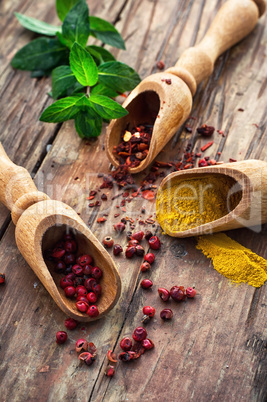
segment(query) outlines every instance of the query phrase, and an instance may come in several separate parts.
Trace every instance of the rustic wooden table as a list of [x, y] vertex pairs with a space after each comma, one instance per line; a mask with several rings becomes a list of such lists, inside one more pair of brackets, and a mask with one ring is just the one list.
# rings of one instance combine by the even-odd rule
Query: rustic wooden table
[[[235, 286], [213, 269], [211, 262], [195, 249], [195, 239], [176, 239], [161, 235], [161, 229], [157, 224], [144, 226], [161, 236], [163, 246], [149, 275], [154, 283], [152, 292], [140, 289], [140, 259], [126, 260], [123, 255], [115, 260], [122, 279], [122, 295], [115, 308], [105, 318], [91, 324], [80, 324], [75, 331], [68, 331], [69, 339], [65, 345], [57, 346], [54, 333], [64, 329], [65, 317], [17, 250], [9, 211], [0, 205], [0, 271], [6, 273], [6, 285], [0, 287], [1, 316], [0, 321], [0, 401], [161, 401], [267, 401], [267, 329], [266, 324], [267, 284], [258, 289], [245, 284]], [[99, 139], [92, 143], [80, 139], [74, 129], [73, 121], [57, 125], [39, 122], [40, 113], [52, 102], [47, 94], [51, 89], [51, 78], [32, 79], [29, 72], [17, 71], [11, 68], [10, 62], [15, 52], [36, 36], [20, 26], [13, 13], [17, 11], [59, 25], [53, 0], [2, 0], [1, 5], [1, 130], [0, 139], [8, 155], [14, 162], [27, 168], [32, 175], [39, 190], [46, 193], [52, 198], [64, 201], [75, 209], [101, 242], [105, 235], [113, 234], [112, 225], [125, 216], [138, 218], [142, 207], [146, 208], [145, 218], [155, 213], [155, 203], [138, 198], [126, 204], [126, 212], [116, 206], [122, 199], [110, 200], [119, 191], [116, 187], [108, 191], [108, 200], [97, 208], [89, 208], [87, 199], [89, 190], [98, 189], [101, 181], [97, 173], [109, 173], [109, 164], [104, 149], [105, 126]], [[194, 99], [192, 114], [197, 120], [191, 120], [194, 134], [188, 134], [182, 127], [159, 157], [164, 161], [179, 160], [186, 145], [190, 142], [197, 151], [205, 140], [197, 136], [195, 128], [206, 122], [225, 132], [225, 137], [215, 132], [213, 146], [205, 154], [227, 162], [231, 158], [239, 160], [253, 158], [267, 161], [266, 104], [267, 64], [266, 60], [267, 18], [266, 12], [252, 33], [244, 40], [219, 58], [211, 78], [200, 85]], [[126, 41], [127, 51], [114, 51], [115, 57], [135, 68], [142, 78], [157, 70], [155, 64], [157, 60], [163, 59], [167, 68], [174, 64], [184, 49], [193, 45], [201, 39], [223, 1], [187, 0], [108, 0], [104, 1], [88, 0], [91, 14], [105, 18], [114, 23]], [[155, 318], [147, 326], [149, 337], [155, 342], [155, 348], [131, 364], [119, 364], [115, 378], [109, 379], [104, 374], [107, 363], [106, 354], [109, 349], [119, 350], [119, 341], [125, 334], [129, 335], [140, 323], [143, 305], [154, 305], [157, 311]], [[200, 294], [196, 299], [172, 306], [175, 318], [169, 322], [162, 322], [158, 314], [163, 305], [157, 295], [157, 286], [170, 287], [176, 283], [196, 287]], [[267, 229], [265, 225], [260, 232], [245, 229], [229, 232], [230, 236], [263, 257], [267, 258]], [[86, 337], [98, 346], [98, 358], [92, 367], [79, 364], [74, 347], [76, 339]], [[105, 224], [97, 224], [97, 217], [109, 214]], [[125, 248], [126, 238], [122, 235], [117, 239]], [[137, 181], [144, 177], [140, 174]]]

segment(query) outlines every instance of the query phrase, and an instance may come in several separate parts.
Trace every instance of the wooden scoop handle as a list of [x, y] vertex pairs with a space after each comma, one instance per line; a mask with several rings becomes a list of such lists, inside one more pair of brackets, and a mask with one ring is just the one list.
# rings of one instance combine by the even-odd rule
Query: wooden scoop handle
[[8, 208], [12, 211], [12, 218], [15, 225], [23, 212], [31, 205], [41, 200], [50, 199], [47, 195], [38, 191], [29, 173], [25, 168], [15, 165], [8, 157], [3, 147], [0, 142], [0, 201]]
[[256, 25], [258, 18], [264, 13], [266, 4], [264, 0], [229, 0], [222, 6], [201, 42], [197, 45], [186, 50], [181, 56], [175, 66], [166, 71], [174, 74], [183, 80], [190, 88], [192, 95], [194, 95], [198, 84], [204, 79], [210, 76], [213, 70], [214, 64], [218, 56], [248, 35]]

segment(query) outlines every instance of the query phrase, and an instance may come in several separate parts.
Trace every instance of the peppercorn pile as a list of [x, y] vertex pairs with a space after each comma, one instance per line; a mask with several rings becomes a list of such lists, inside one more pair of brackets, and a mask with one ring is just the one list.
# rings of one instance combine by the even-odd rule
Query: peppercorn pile
[[60, 281], [60, 287], [64, 290], [66, 297], [72, 299], [76, 297], [76, 306], [78, 311], [85, 313], [90, 317], [97, 317], [99, 313], [96, 303], [100, 297], [102, 290], [99, 281], [102, 276], [102, 270], [98, 267], [94, 265], [93, 257], [87, 254], [77, 256], [77, 243], [71, 234], [65, 234], [60, 242], [58, 242], [52, 250], [47, 250], [45, 254], [47, 259], [55, 262], [54, 268], [55, 272], [64, 274]]
[[139, 166], [142, 160], [146, 158], [150, 144], [153, 130], [153, 126], [145, 123], [138, 126], [134, 127], [130, 130], [125, 130], [121, 133], [121, 137], [122, 141], [119, 145], [114, 147], [113, 152], [116, 158], [118, 159], [120, 166], [126, 165], [125, 166], [133, 168]]

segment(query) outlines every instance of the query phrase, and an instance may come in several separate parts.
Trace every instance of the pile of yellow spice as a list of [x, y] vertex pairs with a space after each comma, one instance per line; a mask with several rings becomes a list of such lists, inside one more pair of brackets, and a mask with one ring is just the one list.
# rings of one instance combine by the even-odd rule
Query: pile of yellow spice
[[249, 249], [241, 245], [223, 233], [213, 234], [214, 235], [200, 236], [198, 240], [197, 248], [202, 250], [203, 254], [212, 259], [214, 268], [220, 273], [235, 283], [247, 283], [252, 286], [257, 287], [262, 286], [267, 279], [267, 261], [263, 258], [254, 253]]

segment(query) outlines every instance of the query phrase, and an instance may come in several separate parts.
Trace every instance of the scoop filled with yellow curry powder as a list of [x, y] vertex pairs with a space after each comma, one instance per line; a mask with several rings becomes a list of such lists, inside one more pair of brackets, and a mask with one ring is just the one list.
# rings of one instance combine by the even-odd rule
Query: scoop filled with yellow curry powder
[[226, 215], [233, 210], [239, 203], [242, 197], [242, 193], [241, 188], [238, 184], [232, 177], [220, 174], [202, 174], [192, 178], [183, 178], [183, 176], [178, 176], [167, 182], [157, 196], [157, 218], [159, 223], [166, 233], [171, 235], [175, 232], [181, 232], [216, 220]]

